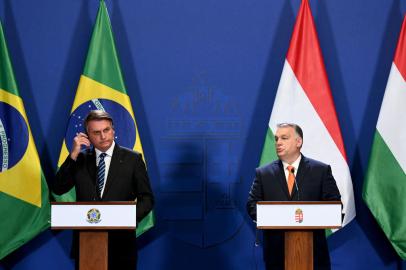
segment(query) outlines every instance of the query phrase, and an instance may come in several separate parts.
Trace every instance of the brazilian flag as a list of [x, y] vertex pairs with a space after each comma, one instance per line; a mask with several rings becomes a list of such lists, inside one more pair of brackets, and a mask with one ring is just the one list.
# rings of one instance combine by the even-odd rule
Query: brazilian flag
[[[78, 132], [84, 132], [83, 120], [90, 110], [100, 110], [107, 111], [114, 118], [115, 136], [115, 141], [120, 145], [132, 149], [143, 154], [142, 146], [131, 103], [125, 86], [115, 45], [111, 24], [105, 2], [101, 0], [83, 73], [80, 78], [65, 137], [62, 147], [58, 164], [58, 168], [62, 165], [72, 148], [73, 139]], [[137, 230], [137, 236], [143, 233], [154, 225], [154, 216], [151, 211], [138, 225]], [[73, 190], [61, 196], [55, 196], [58, 201], [75, 201], [75, 193]]]
[[4, 36], [2, 26], [0, 21], [0, 152], [0, 160], [1, 164], [0, 173], [0, 260], [30, 240], [42, 231], [49, 228], [50, 212], [48, 187], [41, 168], [39, 158], [30, 129], [22, 100], [19, 94]]

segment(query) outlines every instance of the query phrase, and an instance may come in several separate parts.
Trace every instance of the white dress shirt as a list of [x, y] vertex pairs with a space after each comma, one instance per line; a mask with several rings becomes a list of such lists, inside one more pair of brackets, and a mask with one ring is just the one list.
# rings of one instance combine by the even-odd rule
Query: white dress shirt
[[287, 168], [289, 166], [295, 167], [294, 168], [294, 173], [295, 177], [296, 177], [299, 166], [301, 159], [301, 155], [299, 155], [299, 156], [292, 164], [288, 164], [287, 162], [282, 161], [285, 175], [286, 181], [288, 181], [288, 178], [289, 172]]
[[[106, 155], [104, 159], [105, 163], [105, 169], [104, 182], [102, 190], [100, 196], [102, 197], [105, 188], [108, 175], [109, 169], [111, 162], [113, 152], [115, 145], [115, 143], [114, 140], [110, 148], [105, 152], [103, 153], [106, 153]], [[96, 157], [96, 166], [98, 166], [100, 159], [100, 155], [102, 152], [96, 148], [95, 147]]]

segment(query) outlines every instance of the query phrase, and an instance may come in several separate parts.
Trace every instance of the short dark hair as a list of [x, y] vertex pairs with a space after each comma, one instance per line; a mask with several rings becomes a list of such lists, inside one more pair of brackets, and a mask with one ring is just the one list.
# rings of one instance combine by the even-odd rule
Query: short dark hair
[[298, 136], [303, 140], [303, 132], [300, 126], [296, 124], [292, 123], [281, 123], [277, 124], [277, 126], [278, 128], [289, 127], [293, 128]]
[[110, 122], [113, 127], [113, 119], [110, 114], [105, 111], [99, 110], [93, 110], [89, 112], [85, 118], [84, 121], [85, 130], [87, 131], [87, 127], [89, 122], [92, 121], [96, 121], [105, 120], [110, 121]]

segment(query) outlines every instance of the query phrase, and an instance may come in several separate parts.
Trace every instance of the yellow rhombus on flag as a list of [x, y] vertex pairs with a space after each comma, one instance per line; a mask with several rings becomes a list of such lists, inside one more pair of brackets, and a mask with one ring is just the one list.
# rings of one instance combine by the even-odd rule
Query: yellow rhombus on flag
[[10, 59], [1, 23], [0, 24], [0, 142], [1, 148], [0, 195], [0, 216], [2, 220], [0, 224], [0, 260], [30, 240], [42, 231], [49, 227], [50, 214], [49, 195], [47, 184], [41, 168], [39, 158], [30, 129], [22, 100], [19, 94]]

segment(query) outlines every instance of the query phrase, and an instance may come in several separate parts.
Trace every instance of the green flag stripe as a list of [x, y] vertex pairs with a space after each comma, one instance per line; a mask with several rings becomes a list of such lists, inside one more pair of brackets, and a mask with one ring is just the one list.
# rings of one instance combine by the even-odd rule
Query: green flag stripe
[[278, 159], [275, 149], [275, 139], [271, 129], [268, 126], [268, 128], [263, 149], [260, 161], [260, 166], [262, 166], [273, 161]]
[[7, 91], [16, 95], [19, 96], [17, 88], [16, 79], [15, 81], [14, 75], [12, 71], [12, 65], [10, 60], [6, 43], [1, 22], [0, 23], [0, 89]]
[[154, 212], [153, 210], [149, 212], [147, 216], [146, 216], [140, 221], [136, 230], [136, 237], [138, 237], [148, 230], [154, 226], [155, 222], [155, 217]]
[[71, 190], [66, 193], [65, 193], [61, 195], [57, 195], [53, 193], [52, 194], [53, 198], [58, 202], [74, 202], [76, 201], [76, 197], [75, 188], [72, 188]]
[[99, 10], [96, 21], [90, 44], [87, 58], [83, 73], [85, 75], [93, 79], [114, 89], [126, 94], [125, 86], [119, 62], [118, 56], [116, 51], [114, 39], [107, 9], [103, 0], [101, 0]]
[[[47, 229], [50, 225], [50, 215], [49, 194], [45, 178], [41, 171], [41, 193], [42, 207], [40, 208], [16, 198], [10, 196], [4, 193], [0, 193], [1, 206], [0, 211], [1, 214], [7, 215], [7, 222], [0, 222], [0, 248], [0, 260], [32, 239], [41, 232]], [[7, 211], [5, 214], [2, 210]]]
[[370, 209], [372, 213], [397, 252], [403, 259], [406, 259], [406, 217], [404, 208], [406, 205], [406, 177], [405, 173], [383, 139], [378, 131], [375, 132], [374, 140], [363, 192], [363, 197]]

